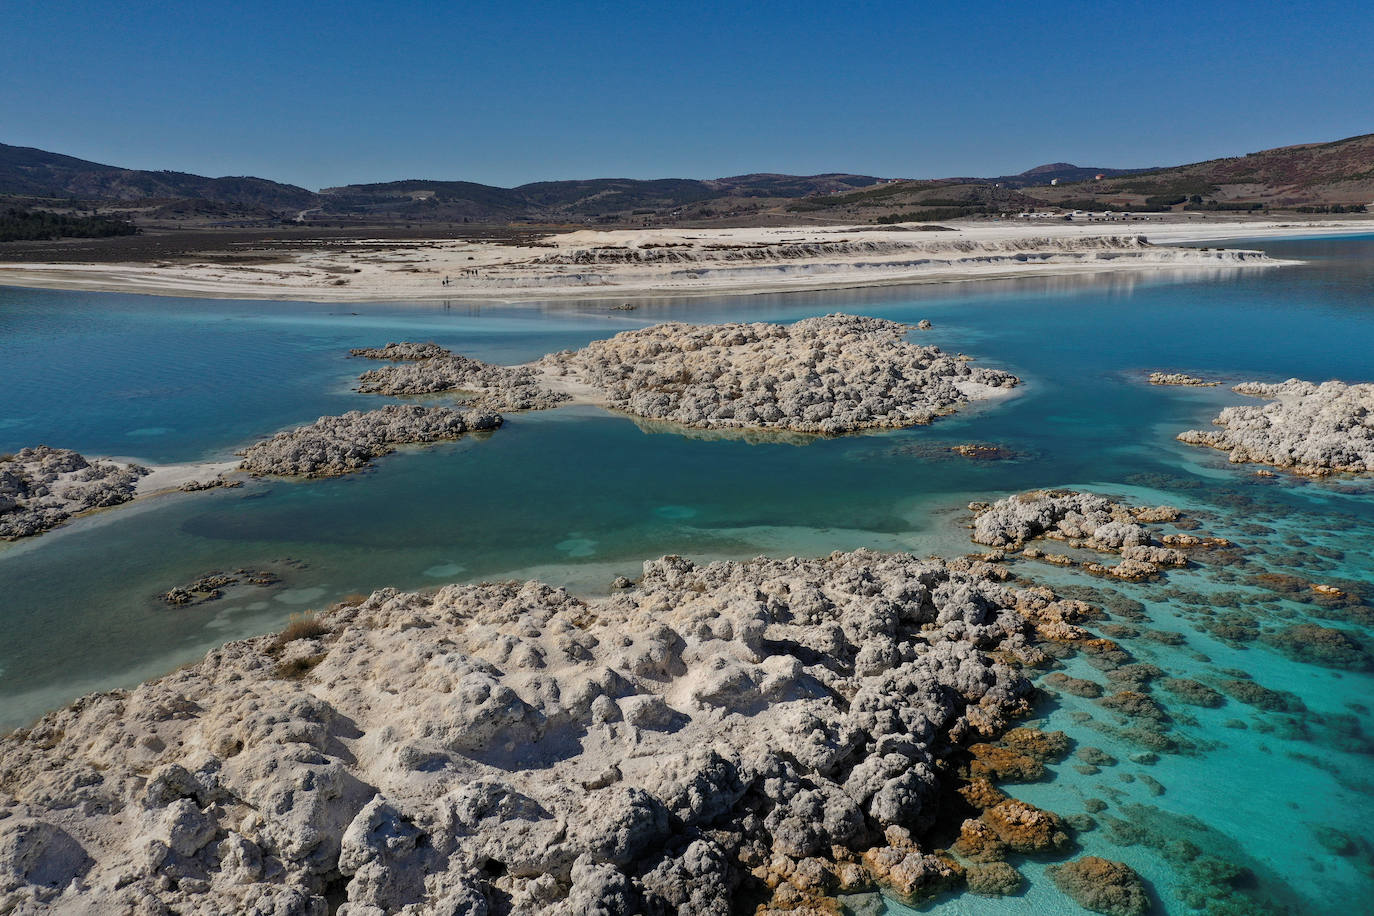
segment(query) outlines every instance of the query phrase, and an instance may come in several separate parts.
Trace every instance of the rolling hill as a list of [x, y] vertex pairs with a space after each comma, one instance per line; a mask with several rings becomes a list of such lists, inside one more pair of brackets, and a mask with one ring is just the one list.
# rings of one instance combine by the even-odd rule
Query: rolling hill
[[207, 177], [179, 172], [126, 169], [36, 149], [0, 144], [0, 191], [22, 205], [59, 208], [75, 199], [88, 208], [97, 203], [145, 220], [287, 219], [330, 220], [352, 224], [372, 221], [447, 222], [635, 223], [650, 220], [815, 220], [869, 222], [944, 219], [1045, 207], [1120, 209], [1306, 209], [1335, 212], [1374, 201], [1374, 133], [1327, 143], [1303, 144], [1168, 168], [1140, 169], [1090, 168], [1059, 161], [1001, 177], [894, 180], [842, 172], [807, 176], [757, 173], [708, 180], [675, 178], [649, 180], [608, 178], [537, 182], [506, 188], [465, 181], [414, 179], [312, 190], [254, 177]]
[[232, 177], [212, 178], [180, 172], [136, 170], [101, 164], [38, 149], [0, 144], [0, 194], [46, 198], [77, 198], [86, 200], [136, 201], [154, 199], [201, 199], [240, 206], [284, 210], [311, 206], [316, 195], [307, 189], [254, 177]]

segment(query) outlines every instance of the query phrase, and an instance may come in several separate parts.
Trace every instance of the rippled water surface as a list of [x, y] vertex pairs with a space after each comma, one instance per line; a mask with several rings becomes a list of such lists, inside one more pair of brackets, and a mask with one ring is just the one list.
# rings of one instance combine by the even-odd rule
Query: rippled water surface
[[[823, 440], [708, 438], [583, 407], [514, 416], [495, 434], [390, 456], [364, 474], [323, 482], [251, 482], [243, 488], [161, 498], [83, 519], [41, 538], [0, 549], [0, 726], [15, 726], [83, 692], [131, 683], [196, 657], [214, 643], [279, 627], [292, 613], [380, 587], [420, 588], [453, 581], [536, 576], [590, 594], [663, 552], [703, 558], [820, 553], [863, 546], [951, 555], [968, 551], [965, 503], [1035, 486], [1070, 486], [1182, 506], [1242, 548], [1245, 560], [1175, 572], [1163, 583], [1111, 587], [1053, 567], [1017, 566], [1055, 586], [1092, 586], [1113, 612], [1108, 625], [1138, 661], [1212, 685], [1242, 679], [1293, 695], [1304, 708], [1263, 709], [1232, 696], [1219, 709], [1187, 705], [1157, 685], [1151, 693], [1169, 714], [1168, 747], [1150, 749], [1098, 701], [1065, 695], [1044, 704], [1041, 723], [1118, 762], [1092, 769], [1071, 756], [1044, 783], [1007, 787], [1017, 796], [1067, 816], [1102, 807], [1077, 839], [1081, 851], [1129, 862], [1149, 880], [1162, 912], [1357, 912], [1374, 892], [1374, 853], [1365, 826], [1374, 811], [1370, 672], [1307, 659], [1279, 636], [1290, 626], [1312, 620], [1367, 640], [1373, 620], [1359, 607], [1322, 605], [1290, 580], [1254, 578], [1265, 571], [1343, 585], [1374, 605], [1374, 490], [1367, 483], [1267, 480], [1172, 438], [1244, 398], [1222, 389], [1151, 388], [1141, 378], [1155, 368], [1229, 379], [1374, 381], [1374, 237], [1251, 243], [1304, 266], [1144, 278], [1120, 276], [646, 303], [631, 311], [609, 311], [616, 302], [552, 306], [335, 305], [196, 300], [0, 289], [0, 452], [39, 443], [160, 463], [226, 458], [253, 438], [327, 414], [383, 403], [349, 390], [362, 365], [348, 347], [427, 338], [483, 360], [512, 363], [654, 321], [791, 320], [837, 310], [936, 325], [918, 338], [1014, 371], [1026, 381], [1018, 396], [915, 430]], [[1082, 913], [1043, 876], [1044, 861], [1015, 862], [1031, 882], [1024, 894], [996, 902], [965, 895], [926, 906], [931, 913]], [[239, 590], [204, 606], [172, 611], [154, 596], [215, 569], [270, 568], [284, 577], [280, 588]], [[966, 441], [1001, 445], [1010, 459], [973, 462], [947, 450]], [[1064, 670], [1111, 686], [1104, 672], [1075, 657]]]

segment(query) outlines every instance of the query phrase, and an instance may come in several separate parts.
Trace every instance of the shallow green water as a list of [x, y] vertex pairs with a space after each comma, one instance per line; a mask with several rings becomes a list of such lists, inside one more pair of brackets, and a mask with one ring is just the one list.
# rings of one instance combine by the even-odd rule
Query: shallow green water
[[[1012, 370], [1026, 381], [1018, 396], [914, 431], [797, 442], [692, 437], [586, 407], [514, 416], [494, 435], [386, 457], [367, 473], [320, 483], [253, 482], [242, 489], [167, 497], [92, 517], [29, 542], [0, 549], [0, 727], [19, 724], [85, 691], [135, 682], [195, 657], [214, 643], [279, 627], [291, 613], [381, 586], [414, 588], [481, 578], [535, 576], [591, 593], [663, 552], [703, 558], [820, 553], [863, 546], [951, 555], [968, 551], [964, 504], [1035, 486], [1076, 486], [1196, 507], [1210, 532], [1233, 538], [1255, 562], [1311, 580], [1373, 583], [1374, 498], [1368, 485], [1265, 481], [1172, 437], [1242, 399], [1225, 389], [1157, 389], [1141, 383], [1145, 370], [1174, 369], [1225, 378], [1374, 380], [1374, 238], [1256, 243], [1277, 256], [1307, 259], [1304, 267], [1141, 278], [1117, 276], [656, 303], [609, 313], [602, 304], [550, 307], [246, 303], [0, 289], [0, 452], [39, 442], [163, 463], [224, 457], [257, 436], [325, 414], [382, 403], [349, 390], [361, 366], [347, 347], [426, 338], [479, 358], [512, 363], [656, 320], [790, 320], [837, 310], [936, 324], [919, 338]], [[1363, 729], [1374, 686], [1369, 675], [1292, 660], [1261, 641], [1218, 640], [1211, 600], [1236, 604], [1267, 631], [1331, 611], [1216, 577], [1246, 579], [1256, 570], [1203, 567], [1171, 575], [1167, 583], [1116, 588], [1144, 605], [1144, 622], [1116, 616], [1111, 622], [1184, 634], [1180, 646], [1127, 635], [1120, 640], [1135, 656], [1175, 675], [1215, 683], [1222, 667], [1247, 670], [1260, 685], [1297, 694], [1309, 710], [1298, 715], [1259, 710], [1233, 699], [1217, 710], [1186, 706], [1157, 686], [1152, 693], [1174, 719], [1169, 732], [1184, 748], [1148, 766], [1129, 762], [1141, 750], [1096, 701], [1067, 696], [1045, 707], [1045, 723], [1122, 761], [1089, 776], [1065, 761], [1050, 781], [1010, 791], [1064, 815], [1082, 811], [1086, 797], [1108, 801], [1098, 828], [1079, 834], [1081, 850], [1129, 862], [1150, 880], [1163, 912], [1190, 912], [1181, 890], [1198, 882], [1147, 844], [1152, 834], [1126, 836], [1108, 817], [1179, 833], [1178, 814], [1202, 819], [1198, 842], [1252, 870], [1241, 905], [1272, 897], [1295, 912], [1349, 912], [1374, 889], [1369, 846], [1334, 853], [1313, 826], [1359, 833], [1373, 811], [1374, 767]], [[195, 609], [169, 610], [153, 596], [214, 569], [265, 566], [283, 574], [283, 588], [241, 591]], [[934, 904], [942, 913], [1079, 912], [1031, 863], [1018, 864], [1032, 881], [1024, 895], [997, 902], [966, 896]], [[977, 441], [1011, 449], [1014, 460], [974, 462], [948, 453], [948, 445]], [[1047, 582], [1084, 585], [1070, 571], [1029, 569]], [[1067, 671], [1107, 682], [1082, 659], [1070, 659]], [[1359, 619], [1321, 620], [1367, 637]]]

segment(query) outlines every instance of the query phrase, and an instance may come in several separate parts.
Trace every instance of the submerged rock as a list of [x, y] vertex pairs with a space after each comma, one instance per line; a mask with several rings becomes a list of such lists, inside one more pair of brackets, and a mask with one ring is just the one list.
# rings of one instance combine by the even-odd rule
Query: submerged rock
[[1347, 631], [1312, 623], [1292, 625], [1262, 636], [1261, 640], [1296, 660], [1329, 667], [1353, 670], [1368, 670], [1374, 661], [1360, 641]]
[[96, 509], [118, 505], [133, 500], [139, 479], [150, 473], [148, 469], [137, 465], [87, 458], [74, 450], [40, 446], [22, 449], [14, 455], [0, 456], [0, 539], [13, 540], [38, 534], [60, 525], [73, 516]]
[[465, 408], [425, 407], [414, 405], [389, 405], [369, 412], [354, 411], [335, 417], [322, 417], [314, 423], [281, 433], [241, 451], [241, 469], [259, 475], [317, 477], [339, 476], [362, 468], [375, 458], [393, 452], [397, 446], [455, 439], [468, 432], [495, 429], [501, 425], [502, 417], [498, 414]]
[[1280, 384], [1242, 383], [1233, 389], [1239, 393], [1271, 401], [1263, 406], [1242, 405], [1224, 408], [1212, 423], [1220, 429], [1184, 431], [1176, 437], [1183, 442], [1228, 451], [1231, 463], [1262, 463], [1310, 476], [1325, 476], [1334, 472], [1361, 473], [1374, 472], [1374, 383], [1348, 385], [1337, 380], [1319, 384], [1293, 379]]
[[1060, 889], [1078, 903], [1087, 909], [1112, 916], [1139, 916], [1150, 910], [1150, 900], [1143, 881], [1133, 869], [1123, 863], [1112, 861], [1095, 856], [1087, 856], [1071, 862], [1047, 867], [1046, 872]]
[[761, 323], [708, 325], [668, 323], [622, 333], [579, 350], [550, 354], [539, 363], [550, 373], [572, 379], [599, 392], [610, 406], [642, 417], [709, 429], [772, 429], [832, 435], [870, 428], [896, 428], [924, 424], [976, 400], [1016, 385], [1019, 379], [1003, 370], [970, 367], [966, 360], [905, 341], [909, 326], [881, 319], [834, 314], [783, 325]]
[[[1001, 658], [1026, 651], [1023, 591], [998, 582], [994, 567], [970, 560], [932, 561], [860, 551], [828, 557], [698, 565], [674, 556], [646, 563], [639, 585], [588, 602], [537, 582], [448, 586], [429, 596], [383, 591], [295, 626], [288, 633], [227, 644], [195, 664], [135, 688], [90, 696], [0, 740], [0, 836], [17, 824], [51, 838], [51, 869], [34, 871], [29, 845], [0, 842], [0, 909], [81, 908], [96, 900], [113, 910], [324, 913], [326, 893], [347, 899], [349, 913], [612, 912], [721, 913], [740, 888], [785, 902], [879, 881], [903, 899], [916, 899], [961, 880], [962, 867], [922, 846], [921, 835], [940, 814], [950, 756], [962, 745], [994, 738], [1028, 709], [1032, 686]], [[1061, 848], [1066, 838], [1059, 819], [983, 785], [984, 824], [1011, 850]], [[1008, 739], [1015, 748], [1058, 754], [1060, 737], [1031, 732]], [[1010, 883], [1000, 870], [976, 879], [985, 890]]]

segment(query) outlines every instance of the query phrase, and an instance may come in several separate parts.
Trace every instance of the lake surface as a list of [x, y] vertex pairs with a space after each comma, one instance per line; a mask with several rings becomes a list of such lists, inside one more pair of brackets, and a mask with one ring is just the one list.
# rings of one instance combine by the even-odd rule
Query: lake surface
[[[1217, 710], [1186, 705], [1158, 686], [1152, 694], [1172, 718], [1170, 747], [1151, 763], [1111, 711], [1069, 694], [1045, 705], [1041, 722], [1119, 761], [1088, 774], [1072, 756], [1044, 783], [1009, 787], [1012, 794], [1065, 815], [1107, 803], [1078, 839], [1081, 852], [1126, 861], [1148, 878], [1163, 912], [1243, 912], [1344, 913], [1362, 910], [1374, 888], [1374, 848], [1365, 837], [1374, 806], [1374, 737], [1366, 734], [1374, 684], [1369, 672], [1295, 660], [1262, 637], [1308, 619], [1369, 639], [1363, 613], [1317, 605], [1307, 590], [1281, 592], [1256, 583], [1256, 569], [1359, 588], [1374, 603], [1374, 485], [1266, 479], [1173, 439], [1177, 431], [1204, 426], [1222, 405], [1247, 401], [1226, 388], [1156, 388], [1142, 382], [1148, 370], [1178, 370], [1220, 379], [1374, 381], [1374, 236], [1246, 243], [1303, 266], [1163, 275], [1068, 278], [643, 303], [634, 311], [609, 311], [622, 301], [541, 307], [462, 303], [353, 305], [199, 300], [0, 288], [0, 453], [39, 443], [157, 463], [223, 459], [265, 433], [387, 400], [350, 390], [365, 361], [347, 358], [348, 347], [427, 339], [480, 359], [511, 364], [656, 321], [794, 320], [835, 310], [936, 325], [916, 338], [1022, 376], [1018, 396], [913, 430], [828, 439], [708, 437], [584, 407], [510, 416], [496, 433], [386, 457], [367, 473], [321, 482], [250, 481], [244, 488], [163, 497], [86, 518], [35, 540], [0, 547], [0, 727], [17, 726], [84, 692], [131, 684], [195, 658], [217, 642], [277, 629], [293, 614], [379, 587], [422, 588], [456, 581], [536, 577], [591, 594], [664, 552], [706, 558], [821, 553], [863, 547], [952, 555], [968, 552], [966, 503], [1039, 486], [1074, 487], [1184, 507], [1244, 549], [1251, 566], [1180, 570], [1158, 584], [1112, 586], [1048, 566], [1017, 565], [1051, 585], [1092, 586], [1119, 605], [1120, 642], [1140, 661], [1211, 684], [1240, 677], [1300, 697], [1306, 711], [1265, 710], [1232, 698]], [[1044, 878], [1042, 862], [1016, 861], [1031, 886], [1012, 899], [948, 898], [925, 908], [937, 914], [1083, 913]], [[244, 567], [280, 573], [280, 587], [240, 590], [198, 607], [170, 610], [155, 596], [211, 571]], [[975, 462], [947, 450], [966, 441], [1005, 447], [1013, 459]], [[1068, 673], [1107, 682], [1082, 658], [1067, 661]], [[1201, 860], [1176, 845], [1182, 836], [1205, 853]], [[1181, 634], [1163, 643], [1147, 631]]]

